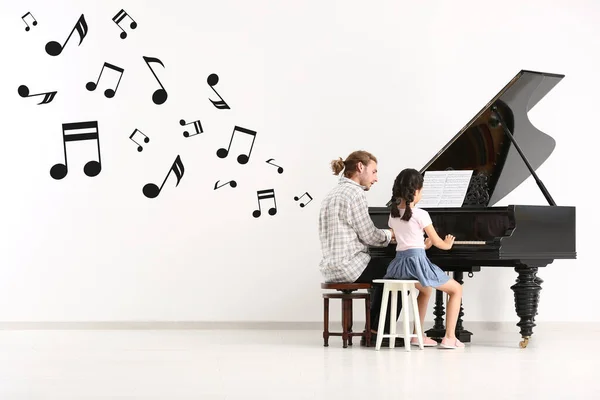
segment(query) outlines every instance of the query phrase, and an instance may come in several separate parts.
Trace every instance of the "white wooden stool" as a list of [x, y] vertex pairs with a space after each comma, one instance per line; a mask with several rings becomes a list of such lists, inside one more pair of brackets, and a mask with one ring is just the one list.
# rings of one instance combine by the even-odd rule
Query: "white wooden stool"
[[[420, 322], [415, 284], [418, 280], [377, 279], [372, 282], [384, 285], [377, 333], [376, 350], [380, 349], [384, 337], [390, 338], [389, 343], [389, 348], [395, 348], [395, 337], [404, 337], [405, 351], [411, 351], [411, 345], [410, 341], [412, 337], [417, 337], [420, 350], [424, 349], [423, 336], [423, 331]], [[402, 298], [402, 307], [401, 314], [403, 316], [404, 335], [396, 334], [396, 326], [397, 322], [393, 320], [397, 312], [397, 302], [398, 292], [401, 292]], [[390, 334], [383, 334], [386, 316], [387, 307], [390, 291], [391, 293], [390, 330]], [[410, 329], [410, 319], [408, 310], [411, 308], [408, 301], [409, 293], [411, 298], [413, 319], [414, 319], [416, 334], [411, 334]]]

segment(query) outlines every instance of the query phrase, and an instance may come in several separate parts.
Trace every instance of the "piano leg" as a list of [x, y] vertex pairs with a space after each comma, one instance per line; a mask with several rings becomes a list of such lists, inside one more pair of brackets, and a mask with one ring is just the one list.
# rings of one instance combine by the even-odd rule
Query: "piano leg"
[[537, 314], [539, 299], [539, 295], [541, 288], [542, 279], [536, 276], [539, 267], [543, 267], [548, 264], [538, 264], [534, 265], [520, 265], [514, 268], [518, 275], [515, 285], [510, 287], [514, 291], [516, 312], [521, 321], [516, 325], [520, 327], [520, 332], [522, 336], [523, 340], [519, 343], [521, 348], [526, 348], [535, 326], [535, 317]]
[[434, 326], [430, 329], [424, 332], [428, 337], [440, 341], [445, 336], [444, 313], [445, 315], [444, 308], [443, 298], [444, 292], [436, 290], [435, 303], [434, 310], [433, 312], [435, 316], [434, 322]]
[[[461, 342], [466, 343], [470, 342], [472, 334], [471, 332], [463, 328], [462, 319], [464, 315], [464, 310], [461, 299], [461, 304], [457, 321], [456, 328], [455, 332], [456, 336]], [[453, 274], [454, 279], [463, 286], [463, 271], [455, 271]]]
[[[434, 314], [436, 317], [434, 320], [434, 326], [425, 332], [428, 337], [435, 339], [439, 341], [445, 336], [446, 330], [444, 323], [444, 301], [443, 303], [444, 294], [442, 291], [436, 290], [436, 297], [434, 309]], [[464, 310], [462, 306], [462, 301], [457, 321], [455, 333], [456, 337], [463, 343], [467, 343], [471, 342], [472, 333], [469, 331], [463, 328], [462, 322], [462, 318], [464, 315]], [[453, 277], [458, 283], [463, 284], [463, 271], [453, 271]]]

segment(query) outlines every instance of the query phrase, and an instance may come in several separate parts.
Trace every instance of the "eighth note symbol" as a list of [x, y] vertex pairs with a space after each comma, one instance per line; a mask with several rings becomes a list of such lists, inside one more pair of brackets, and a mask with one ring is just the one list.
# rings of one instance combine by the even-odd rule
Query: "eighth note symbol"
[[274, 206], [268, 210], [269, 215], [273, 216], [277, 213], [277, 209], [275, 197], [275, 193], [274, 189], [263, 190], [257, 191], [258, 205], [260, 209], [253, 211], [253, 217], [257, 218], [261, 216], [261, 200], [273, 198]]
[[18, 92], [21, 97], [30, 97], [44, 95], [44, 98], [38, 105], [50, 103], [54, 98], [57, 93], [56, 91], [30, 95], [29, 92], [29, 88], [25, 85], [20, 85], [18, 89]]
[[168, 97], [168, 94], [164, 87], [158, 78], [156, 74], [150, 65], [151, 62], [157, 63], [164, 67], [162, 61], [157, 58], [143, 56], [143, 58], [149, 68], [161, 87], [161, 89], [157, 89], [152, 96], [152, 101], [157, 105], [164, 104]]
[[137, 151], [139, 152], [143, 151], [143, 149], [142, 145], [133, 139], [133, 136], [138, 132], [142, 135], [144, 136], [144, 143], [149, 143], [150, 139], [147, 136], [137, 129], [135, 129], [129, 138], [135, 143], [139, 145], [138, 146]]
[[240, 154], [237, 158], [238, 164], [244, 164], [248, 163], [252, 150], [256, 136], [257, 132], [239, 126], [235, 126], [230, 141], [229, 145], [227, 149], [223, 148], [218, 149], [216, 154], [220, 158], [226, 158], [228, 155], [236, 132], [244, 133], [252, 136], [252, 142], [249, 150], [247, 155], [245, 154]]
[[227, 185], [228, 184], [233, 188], [235, 188], [237, 186], [237, 182], [234, 180], [232, 180], [221, 185], [219, 185], [217, 184], [221, 181], [219, 180], [215, 183], [214, 190], [215, 190], [222, 187]]
[[46, 44], [45, 49], [47, 53], [52, 56], [58, 56], [63, 51], [64, 47], [71, 37], [76, 30], [79, 35], [80, 39], [79, 46], [82, 42], [86, 36], [88, 31], [88, 27], [83, 14], [82, 14], [78, 20], [74, 28], [73, 28], [64, 44], [61, 44], [55, 41], [51, 41]]
[[120, 73], [118, 81], [114, 89], [106, 89], [104, 93], [105, 97], [110, 98], [114, 97], [120, 83], [121, 79], [123, 75], [124, 69], [113, 65], [109, 63], [105, 62], [102, 68], [98, 78], [97, 82], [88, 82], [86, 85], [86, 89], [89, 91], [94, 91], [97, 87], [100, 80], [105, 67]]
[[282, 167], [273, 163], [270, 162], [275, 160], [274, 159], [270, 159], [265, 162], [274, 166], [276, 166], [278, 167], [277, 172], [280, 174], [282, 174], [284, 170]]
[[37, 26], [37, 21], [34, 17], [30, 12], [27, 12], [26, 14], [22, 16], [23, 22], [28, 26], [24, 29], [27, 31], [31, 31], [30, 30], [29, 24], [25, 21], [25, 19], [29, 14], [33, 20], [33, 26]]
[[302, 208], [309, 204], [313, 199], [309, 193], [307, 192], [305, 192], [302, 196], [298, 197], [299, 196], [294, 196], [294, 199], [295, 201], [299, 201], [302, 197], [307, 196], [310, 200], [306, 203], [302, 203], [302, 202], [299, 204]]
[[209, 98], [209, 99], [217, 109], [231, 109], [228, 105], [214, 88], [215, 85], [219, 82], [219, 78], [218, 75], [213, 73], [208, 76], [207, 81], [208, 84], [215, 93], [219, 96], [220, 100], [221, 101], [214, 101]]
[[188, 123], [183, 119], [180, 120], [180, 125], [183, 126], [191, 124], [193, 124], [196, 131], [196, 133], [192, 135], [187, 131], [183, 131], [183, 136], [187, 138], [187, 137], [194, 136], [198, 134], [203, 133], [203, 129], [200, 120], [195, 121]]

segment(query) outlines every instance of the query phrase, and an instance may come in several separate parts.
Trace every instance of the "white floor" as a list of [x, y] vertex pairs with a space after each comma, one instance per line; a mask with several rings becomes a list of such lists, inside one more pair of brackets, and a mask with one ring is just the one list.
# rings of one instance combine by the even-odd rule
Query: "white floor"
[[598, 344], [600, 329], [597, 325], [539, 324], [527, 349], [519, 349], [517, 327], [507, 323], [493, 330], [481, 324], [469, 324], [474, 333], [473, 342], [460, 351], [429, 348], [406, 353], [403, 348], [374, 350], [359, 347], [357, 337], [354, 348], [342, 349], [340, 337], [332, 337], [328, 348], [322, 347], [321, 330], [0, 330], [0, 400], [75, 399], [304, 399], [529, 399], [600, 399], [600, 352]]

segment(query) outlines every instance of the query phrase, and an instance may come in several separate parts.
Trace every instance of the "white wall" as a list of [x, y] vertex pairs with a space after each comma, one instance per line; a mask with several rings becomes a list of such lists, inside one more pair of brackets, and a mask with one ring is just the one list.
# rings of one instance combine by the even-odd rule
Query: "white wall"
[[[317, 228], [319, 202], [337, 182], [329, 170], [328, 161], [357, 149], [367, 149], [379, 157], [380, 180], [368, 195], [371, 206], [385, 205], [395, 176], [404, 167], [420, 168], [522, 68], [567, 75], [529, 114], [534, 125], [557, 140], [557, 148], [538, 172], [559, 205], [577, 205], [577, 260], [557, 261], [538, 274], [544, 279], [538, 321], [561, 320], [599, 321], [600, 310], [594, 306], [600, 270], [594, 256], [596, 200], [591, 194], [599, 142], [597, 123], [600, 61], [598, 56], [600, 4], [590, 1], [459, 1], [449, 2], [305, 0], [301, 2], [228, 0], [213, 1], [101, 1], [4, 2], [0, 7], [0, 32], [3, 42], [0, 82], [3, 140], [0, 152], [2, 183], [0, 274], [0, 321], [103, 321], [107, 320], [226, 321], [319, 321], [321, 314], [318, 263], [320, 256]], [[465, 282], [466, 319], [474, 321], [516, 321], [511, 286], [517, 274], [511, 269], [487, 269]], [[60, 181], [50, 178], [49, 169], [62, 158], [61, 123], [99, 120], [103, 171], [95, 178], [84, 176], [82, 166], [94, 153], [93, 142], [69, 146], [69, 175]], [[231, 157], [218, 159], [215, 150], [227, 145], [235, 124], [258, 131], [250, 162], [242, 167]], [[115, 98], [104, 98], [102, 85], [94, 92], [86, 91], [84, 83], [96, 79], [104, 61], [126, 69]], [[80, 47], [75, 36], [57, 58], [44, 53], [44, 45], [51, 40], [63, 42], [83, 12], [90, 30]], [[145, 183], [161, 183], [177, 155], [181, 156], [186, 172], [177, 188], [172, 176], [155, 200], [142, 196]], [[544, 199], [531, 178], [498, 204], [544, 204]], [[252, 218], [257, 190], [276, 190], [278, 214]], [[170, 95], [166, 103], [157, 107], [150, 98], [157, 85], [141, 56], [158, 57], [166, 65], [153, 67]], [[140, 25], [123, 41], [111, 18], [123, 7]], [[16, 87], [26, 83], [32, 92], [59, 91], [53, 103], [37, 106], [37, 98], [19, 98]], [[207, 99], [216, 97], [205, 82], [210, 72], [219, 74], [218, 90], [232, 110], [217, 110]], [[178, 120], [201, 118], [205, 133], [184, 139]], [[152, 138], [140, 154], [128, 137], [137, 128]], [[27, 33], [20, 16], [30, 10], [40, 24]], [[316, 199], [303, 210], [292, 198], [307, 191]], [[236, 179], [238, 187], [213, 190], [214, 182]], [[286, 170], [281, 175], [264, 162], [271, 157]]]

